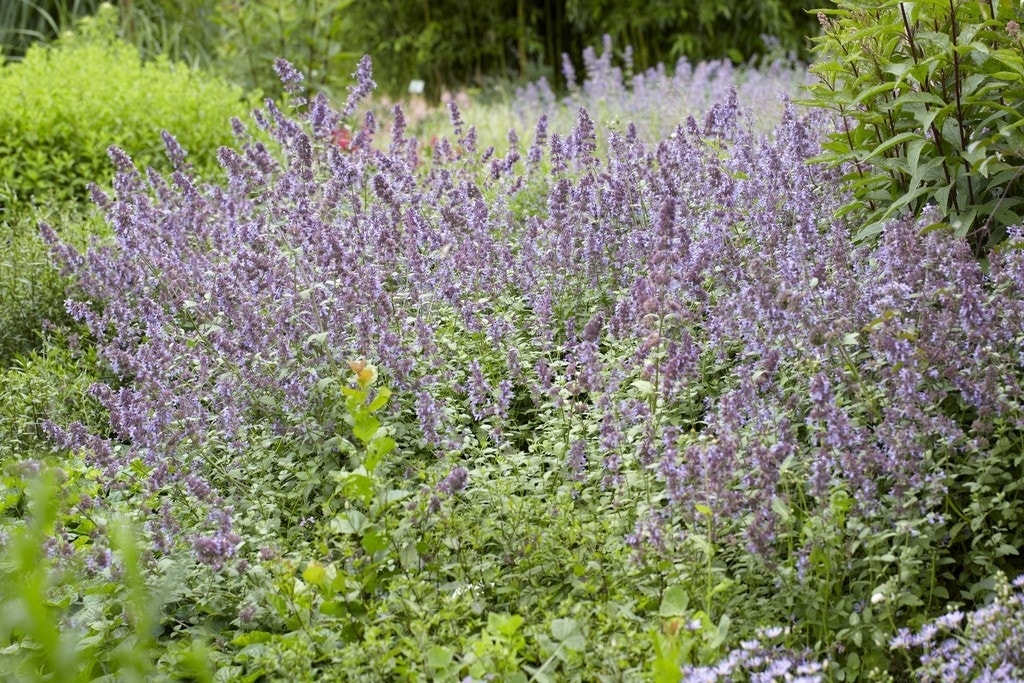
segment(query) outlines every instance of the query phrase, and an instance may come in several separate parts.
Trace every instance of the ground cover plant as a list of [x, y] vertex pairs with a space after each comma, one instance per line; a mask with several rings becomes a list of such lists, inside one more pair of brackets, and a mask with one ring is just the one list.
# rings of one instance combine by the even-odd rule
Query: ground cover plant
[[[198, 179], [189, 167], [190, 151], [165, 134], [170, 175], [142, 169], [115, 146], [113, 191], [92, 191], [111, 231], [85, 249], [41, 228], [72, 288], [67, 313], [76, 323], [5, 371], [3, 427], [18, 438], [3, 453], [0, 671], [15, 679], [378, 680], [1020, 680], [1021, 414], [1024, 236], [1013, 226], [983, 262], [934, 209], [885, 223], [875, 245], [855, 242], [842, 169], [813, 163], [836, 120], [783, 101], [770, 131], [741, 105], [764, 85], [751, 77], [667, 131], [660, 111], [648, 122], [608, 125], [580, 106], [565, 129], [556, 110], [496, 149], [484, 148], [456, 105], [449, 110], [452, 134], [426, 143], [411, 136], [401, 111], [375, 112], [370, 61], [364, 60], [341, 107], [304, 90], [302, 75], [284, 61], [276, 66], [290, 98], [266, 103], [218, 154], [225, 180]], [[627, 88], [583, 80], [576, 98], [628, 106]]]

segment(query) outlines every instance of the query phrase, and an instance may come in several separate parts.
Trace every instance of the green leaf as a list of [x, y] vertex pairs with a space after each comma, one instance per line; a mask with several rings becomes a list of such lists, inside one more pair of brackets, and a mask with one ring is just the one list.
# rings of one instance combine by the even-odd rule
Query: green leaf
[[374, 495], [374, 482], [372, 478], [366, 474], [358, 472], [352, 472], [346, 477], [344, 485], [344, 491], [347, 496], [354, 498], [360, 501], [365, 505], [370, 503]]
[[435, 670], [442, 670], [447, 668], [452, 662], [455, 654], [447, 648], [437, 645], [433, 645], [425, 653], [428, 667]]
[[653, 384], [647, 380], [636, 379], [630, 385], [636, 388], [639, 396], [643, 397], [652, 395], [655, 390]]
[[897, 601], [897, 606], [914, 607], [921, 607], [924, 603], [918, 596], [911, 593], [903, 592], [899, 597]]
[[685, 616], [689, 605], [689, 593], [681, 586], [676, 585], [668, 587], [663, 594], [661, 604], [659, 610], [659, 615], [665, 618]]
[[728, 578], [724, 578], [713, 588], [708, 597], [712, 597], [732, 587], [736, 582], [732, 579]]
[[364, 534], [360, 544], [364, 551], [371, 557], [379, 551], [387, 547], [387, 536], [383, 533], [375, 530], [371, 530]]
[[391, 437], [379, 437], [371, 440], [367, 446], [367, 453], [364, 461], [364, 465], [368, 472], [373, 472], [382, 459], [396, 447], [396, 443]]
[[996, 549], [995, 554], [998, 557], [1002, 557], [1010, 555], [1019, 555], [1019, 552], [1017, 548], [1011, 545], [1003, 543]]
[[273, 640], [274, 636], [270, 633], [262, 631], [250, 631], [252, 632], [241, 633], [231, 640], [231, 644], [240, 647], [244, 647], [253, 644], [265, 643]]
[[380, 427], [380, 421], [371, 415], [366, 414], [358, 417], [353, 425], [353, 433], [356, 438], [364, 444], [368, 444], [373, 438]]
[[321, 603], [319, 611], [325, 615], [337, 618], [341, 618], [348, 614], [348, 609], [344, 600], [338, 600], [330, 599]]
[[727, 614], [723, 614], [715, 631], [709, 642], [709, 646], [714, 649], [717, 649], [723, 645], [726, 641], [731, 624], [731, 619]]
[[906, 142], [915, 142], [922, 143], [926, 141], [920, 133], [916, 132], [905, 132], [892, 137], [888, 139], [874, 149], [864, 160], [868, 161], [875, 157], [880, 155], [890, 149]]
[[350, 399], [354, 399], [357, 405], [366, 400], [367, 392], [356, 387], [346, 386], [341, 387], [341, 392]]
[[415, 543], [407, 543], [399, 550], [399, 560], [404, 570], [413, 570], [419, 568], [420, 562], [420, 556]]
[[327, 332], [322, 332], [313, 334], [306, 338], [306, 343], [311, 346], [318, 347], [322, 347], [326, 345], [328, 334]]
[[367, 408], [368, 412], [376, 412], [383, 408], [387, 403], [392, 393], [390, 389], [386, 386], [378, 389], [377, 394]]
[[322, 587], [327, 580], [327, 572], [323, 566], [317, 562], [311, 562], [302, 573], [302, 578], [308, 583]]
[[351, 510], [346, 513], [338, 514], [330, 523], [330, 527], [333, 532], [345, 534], [358, 534], [368, 527], [369, 522], [366, 516], [357, 510]]
[[488, 625], [487, 630], [492, 633], [510, 636], [514, 634], [522, 625], [524, 620], [520, 615], [510, 615], [506, 613], [488, 613]]
[[551, 632], [554, 639], [562, 643], [565, 649], [574, 652], [580, 652], [584, 650], [586, 646], [586, 641], [579, 624], [575, 619], [567, 618], [560, 618], [554, 620], [551, 625]]

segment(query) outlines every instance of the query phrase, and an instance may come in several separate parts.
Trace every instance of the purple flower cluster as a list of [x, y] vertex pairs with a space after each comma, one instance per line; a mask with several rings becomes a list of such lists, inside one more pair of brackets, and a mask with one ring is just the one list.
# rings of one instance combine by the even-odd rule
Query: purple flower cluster
[[465, 468], [460, 466], [455, 468], [437, 484], [428, 502], [428, 509], [431, 513], [435, 513], [439, 511], [441, 507], [441, 503], [444, 498], [450, 498], [461, 491], [467, 486], [469, 478], [469, 471]]
[[810, 659], [807, 653], [798, 653], [779, 645], [769, 645], [763, 642], [781, 634], [781, 628], [767, 630], [761, 638], [745, 641], [729, 652], [717, 664], [704, 666], [684, 666], [682, 670], [683, 680], [698, 683], [723, 683], [735, 681], [749, 681], [753, 683], [820, 683], [828, 679], [823, 663]]
[[680, 119], [690, 115], [701, 116], [715, 104], [726, 100], [734, 86], [738, 91], [741, 107], [749, 112], [757, 130], [770, 130], [784, 111], [780, 93], [795, 97], [807, 79], [806, 67], [791, 60], [777, 60], [761, 68], [736, 68], [730, 60], [716, 60], [692, 64], [684, 56], [670, 69], [663, 64], [636, 74], [633, 69], [628, 46], [622, 53], [621, 65], [616, 64], [611, 39], [605, 36], [600, 53], [588, 46], [583, 53], [584, 75], [581, 83], [568, 55], [563, 57], [563, 71], [570, 93], [568, 98], [561, 101], [545, 78], [518, 89], [513, 106], [517, 119], [525, 124], [536, 119], [542, 113], [554, 117], [552, 122], [560, 129], [563, 123], [560, 113], [574, 112], [583, 106], [605, 128], [615, 130], [631, 122], [646, 140], [669, 136]]
[[[651, 143], [632, 125], [607, 136], [607, 153], [598, 157], [593, 113], [580, 108], [570, 134], [550, 134], [543, 118], [525, 160], [513, 134], [507, 156], [476, 148], [475, 132], [452, 106], [457, 141], [439, 141], [429, 165], [417, 166], [418, 143], [398, 128], [384, 151], [373, 111], [351, 120], [359, 102], [373, 87], [368, 61], [363, 61], [346, 105], [336, 113], [319, 97], [296, 119], [269, 102], [253, 119], [274, 143], [268, 147], [236, 123], [239, 149], [221, 149], [225, 185], [198, 185], [183, 169], [166, 178], [136, 170], [122, 151], [110, 151], [118, 171], [113, 198], [95, 193], [114, 230], [114, 240], [79, 254], [48, 236], [81, 290], [69, 311], [88, 326], [124, 386], [95, 389], [110, 414], [118, 449], [75, 426], [51, 429], [62, 445], [84, 450], [116, 480], [141, 461], [148, 469], [149, 491], [173, 485], [214, 510], [224, 504], [212, 463], [195, 455], [203, 449], [240, 457], [258, 435], [318, 444], [329, 419], [320, 387], [354, 357], [372, 358], [418, 425], [422, 441], [442, 451], [464, 449], [482, 430], [497, 442], [526, 413], [559, 417], [529, 425], [529, 443], [563, 442], [566, 476], [616, 488], [632, 469], [661, 481], [671, 513], [658, 513], [659, 540], [697, 523], [695, 503], [711, 508], [715, 528], [732, 527], [754, 553], [770, 557], [777, 534], [777, 511], [796, 493], [824, 505], [832, 488], [847, 487], [866, 515], [880, 502], [942, 485], [933, 465], [946, 455], [984, 447], [955, 415], [971, 411], [981, 429], [999, 419], [1020, 427], [1023, 258], [1015, 248], [993, 255], [985, 273], [962, 242], [941, 229], [921, 236], [922, 223], [901, 220], [888, 226], [877, 249], [855, 248], [835, 211], [842, 203], [834, 170], [808, 164], [829, 121], [781, 101], [782, 119], [771, 136], [751, 131], [740, 103], [750, 92], [732, 88], [700, 119], [690, 117]], [[195, 551], [214, 566], [230, 556], [236, 540], [228, 526], [194, 540]], [[331, 136], [337, 122], [353, 123], [354, 137], [343, 150]], [[592, 77], [588, 97], [609, 84]]]
[[1024, 681], [1024, 595], [1019, 591], [1024, 585], [1024, 577], [1017, 577], [1011, 586], [1004, 575], [999, 575], [995, 599], [989, 604], [966, 614], [960, 611], [953, 611], [928, 623], [917, 634], [903, 628], [891, 642], [894, 649], [919, 653], [919, 664], [914, 668], [915, 679], [923, 683], [981, 681], [986, 683]]

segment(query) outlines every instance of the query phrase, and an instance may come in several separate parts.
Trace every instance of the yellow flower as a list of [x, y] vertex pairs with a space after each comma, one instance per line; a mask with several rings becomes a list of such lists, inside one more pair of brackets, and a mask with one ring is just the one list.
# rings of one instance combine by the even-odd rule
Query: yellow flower
[[357, 382], [362, 389], [365, 389], [376, 381], [378, 374], [376, 367], [362, 359], [348, 361], [348, 365], [354, 374]]

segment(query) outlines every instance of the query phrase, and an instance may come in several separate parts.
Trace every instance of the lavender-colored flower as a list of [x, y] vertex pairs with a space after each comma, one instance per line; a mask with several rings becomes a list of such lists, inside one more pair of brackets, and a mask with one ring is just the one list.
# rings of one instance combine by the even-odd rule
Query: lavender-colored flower
[[355, 83], [349, 87], [349, 93], [345, 104], [340, 113], [340, 118], [346, 119], [352, 115], [359, 102], [369, 96], [376, 87], [376, 84], [372, 77], [372, 64], [369, 56], [364, 56], [359, 62], [353, 76]]
[[463, 490], [468, 483], [469, 473], [466, 468], [460, 466], [453, 469], [436, 487], [437, 492], [449, 497]]
[[273, 68], [278, 77], [282, 82], [287, 92], [294, 94], [301, 91], [301, 84], [304, 79], [304, 75], [294, 67], [291, 63], [284, 59], [279, 58], [274, 61]]
[[588, 461], [586, 453], [586, 444], [582, 439], [576, 439], [569, 448], [566, 464], [569, 470], [569, 479], [576, 481], [583, 481]]
[[219, 532], [214, 534], [196, 537], [193, 541], [193, 548], [199, 561], [209, 566], [215, 570], [221, 569], [227, 560], [235, 556], [238, 544], [241, 540], [240, 536], [232, 532]]

